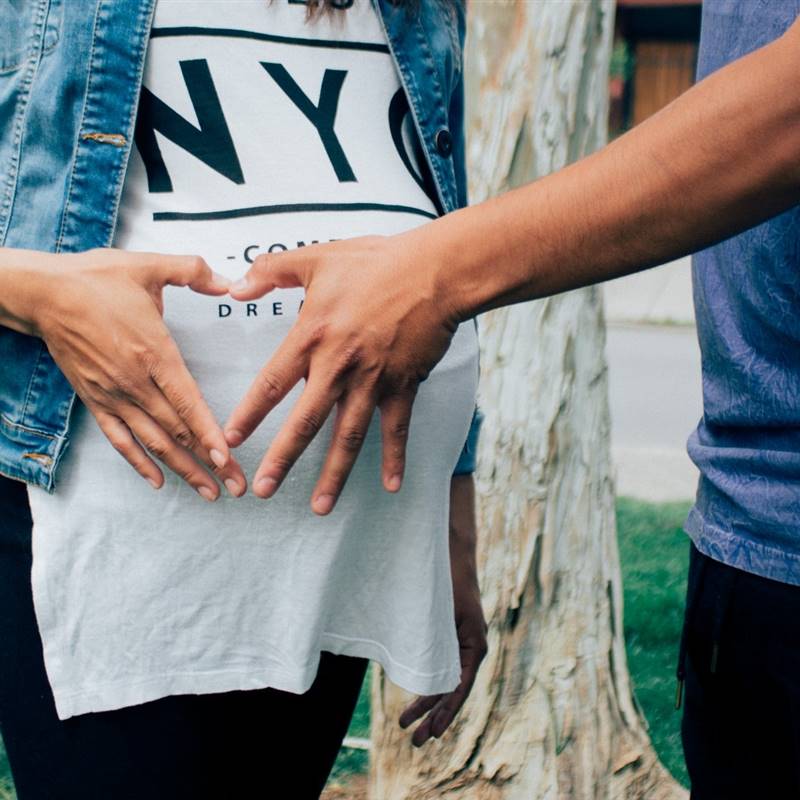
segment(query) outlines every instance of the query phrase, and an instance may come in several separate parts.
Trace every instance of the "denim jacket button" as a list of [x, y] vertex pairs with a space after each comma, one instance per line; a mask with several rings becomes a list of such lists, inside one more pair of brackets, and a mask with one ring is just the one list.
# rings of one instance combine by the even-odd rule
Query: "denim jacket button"
[[451, 132], [446, 128], [441, 128], [437, 133], [435, 139], [436, 148], [441, 155], [445, 157], [451, 155], [453, 142]]

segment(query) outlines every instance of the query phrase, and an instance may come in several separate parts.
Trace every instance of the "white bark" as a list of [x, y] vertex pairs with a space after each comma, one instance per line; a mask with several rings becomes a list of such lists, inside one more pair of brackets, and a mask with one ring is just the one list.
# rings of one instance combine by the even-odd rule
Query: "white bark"
[[[609, 454], [609, 423], [604, 326], [600, 291], [590, 288], [489, 313], [481, 319], [482, 374], [480, 400], [485, 416], [479, 451], [479, 558], [485, 612], [490, 625], [489, 650], [468, 703], [443, 737], [415, 750], [396, 719], [412, 697], [388, 682], [377, 664], [373, 673], [373, 716], [370, 794], [376, 800], [420, 800], [451, 797], [502, 800], [550, 798], [677, 798], [686, 796], [658, 763], [635, 705], [627, 673], [622, 622], [622, 599]], [[470, 197], [472, 203], [548, 173], [605, 143], [608, 63], [614, 0], [518, 0], [506, 2], [470, 1], [466, 58]]]

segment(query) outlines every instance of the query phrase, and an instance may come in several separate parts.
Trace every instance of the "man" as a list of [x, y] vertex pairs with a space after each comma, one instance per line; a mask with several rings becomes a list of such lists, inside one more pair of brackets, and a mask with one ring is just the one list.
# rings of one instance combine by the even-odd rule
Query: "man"
[[[800, 91], [800, 0], [705, 0], [697, 85], [656, 115], [596, 153], [552, 175], [399, 236], [355, 239], [259, 259], [231, 293], [237, 300], [253, 300], [277, 286], [305, 286], [307, 299], [297, 324], [224, 427], [228, 443], [235, 448], [303, 376], [307, 387], [254, 477], [254, 492], [271, 496], [335, 404], [342, 434], [333, 440], [311, 502], [316, 513], [329, 513], [342, 489], [375, 406], [380, 405], [384, 438], [383, 485], [394, 492], [402, 480], [405, 441], [416, 387], [445, 352], [456, 325], [487, 309], [561, 292], [640, 270], [703, 248], [694, 261], [696, 315], [703, 358], [704, 416], [689, 441], [689, 453], [701, 471], [697, 500], [685, 527], [693, 540], [686, 634], [686, 701], [682, 734], [695, 798], [800, 797], [800, 318]], [[341, 279], [356, 268], [363, 277], [356, 286]]]

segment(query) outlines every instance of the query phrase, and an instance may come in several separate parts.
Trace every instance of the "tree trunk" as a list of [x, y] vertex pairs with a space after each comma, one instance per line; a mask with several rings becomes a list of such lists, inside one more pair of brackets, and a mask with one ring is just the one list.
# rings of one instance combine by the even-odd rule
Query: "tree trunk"
[[[609, 453], [609, 422], [604, 325], [600, 292], [594, 287], [489, 313], [481, 319], [482, 376], [479, 401], [485, 414], [477, 471], [480, 573], [485, 612], [490, 625], [489, 649], [468, 702], [443, 737], [415, 750], [396, 720], [412, 696], [390, 683], [376, 664], [373, 669], [370, 795], [375, 800], [420, 800], [455, 797], [473, 800], [641, 798], [656, 800], [687, 797], [656, 759], [634, 701], [627, 671], [622, 621], [622, 598]], [[614, 0], [516, 0], [512, 2], [473, 2], [469, 4], [466, 64], [470, 198], [473, 203], [554, 170], [605, 143], [608, 65]]]

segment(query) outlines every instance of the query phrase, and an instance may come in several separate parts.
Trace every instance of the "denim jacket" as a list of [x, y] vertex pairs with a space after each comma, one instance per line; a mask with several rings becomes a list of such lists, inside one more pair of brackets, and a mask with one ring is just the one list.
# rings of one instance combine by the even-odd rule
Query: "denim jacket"
[[[23, 0], [13, 3], [0, 1], [0, 246], [70, 253], [111, 245], [133, 134], [147, 47], [156, 0]], [[467, 204], [463, 119], [462, 57], [465, 32], [464, 0], [420, 0], [418, 14], [411, 16], [387, 0], [371, 0], [383, 25], [435, 187], [440, 215]], [[57, 466], [68, 444], [70, 412], [77, 397], [40, 338], [23, 335], [0, 326], [0, 473], [54, 491]], [[481, 416], [477, 408], [455, 473], [474, 471], [474, 456]]]

